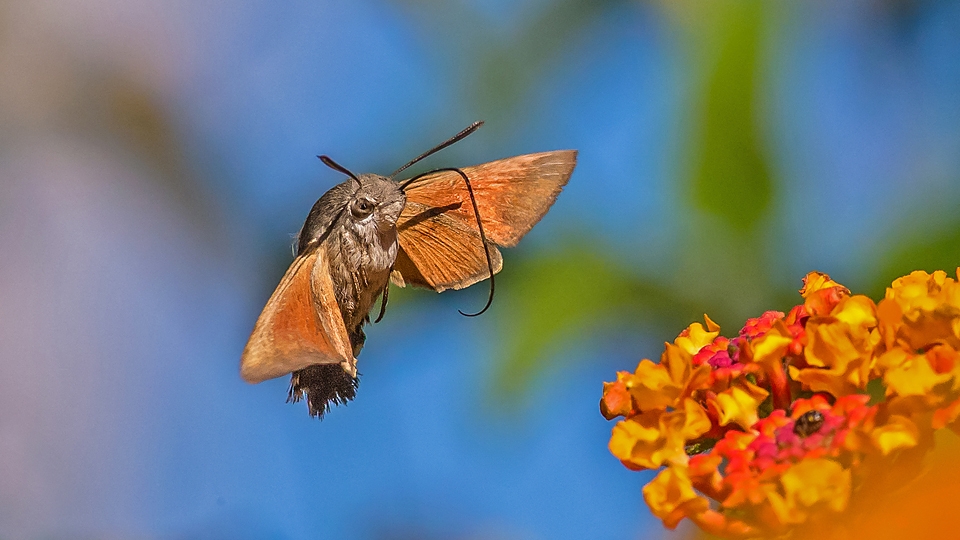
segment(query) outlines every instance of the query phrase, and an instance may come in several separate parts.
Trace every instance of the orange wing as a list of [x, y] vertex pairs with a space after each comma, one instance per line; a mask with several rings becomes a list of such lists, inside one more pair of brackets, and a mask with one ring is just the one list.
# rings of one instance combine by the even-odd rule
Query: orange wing
[[[405, 190], [407, 201], [397, 224], [400, 247], [392, 280], [401, 287], [408, 283], [439, 291], [462, 288], [490, 277], [468, 191], [460, 175], [454, 172], [446, 171], [426, 176], [409, 185]], [[576, 151], [565, 150], [518, 156], [461, 169], [470, 179], [488, 243], [506, 247], [512, 247], [543, 217], [567, 182], [576, 163]], [[502, 268], [502, 259], [495, 246], [488, 245], [495, 274]]]
[[[426, 219], [412, 218], [404, 222], [402, 213], [398, 226], [400, 249], [394, 265], [393, 281], [402, 286], [409, 284], [428, 288], [441, 292], [447, 289], [461, 289], [490, 276], [480, 236], [476, 228], [476, 222], [471, 229], [456, 217], [434, 212], [428, 206], [408, 200], [402, 212], [420, 216], [431, 216]], [[488, 244], [495, 274], [502, 268], [502, 258], [496, 247]]]
[[354, 372], [356, 361], [352, 353], [348, 336], [335, 296], [326, 254], [322, 246], [295, 259], [267, 303], [256, 323], [241, 358], [240, 375], [248, 382], [255, 383], [287, 374], [314, 364], [341, 364], [348, 373]]

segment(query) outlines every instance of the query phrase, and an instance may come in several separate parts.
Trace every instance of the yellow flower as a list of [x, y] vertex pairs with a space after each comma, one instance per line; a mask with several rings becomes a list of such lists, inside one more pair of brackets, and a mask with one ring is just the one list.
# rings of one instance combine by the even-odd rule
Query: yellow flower
[[956, 282], [951, 278], [947, 277], [946, 272], [939, 270], [930, 275], [924, 271], [915, 271], [906, 276], [895, 279], [886, 292], [885, 298], [894, 298], [903, 306], [905, 312], [915, 310], [934, 310], [941, 302], [941, 294], [945, 286], [950, 287]]
[[769, 371], [770, 367], [777, 367], [782, 364], [782, 360], [794, 338], [790, 331], [782, 320], [777, 320], [767, 332], [747, 344], [747, 360], [759, 364]]
[[703, 365], [695, 368], [692, 364], [692, 355], [681, 347], [671, 344], [665, 344], [665, 350], [658, 365], [646, 359], [640, 363], [635, 374], [634, 383], [630, 388], [638, 407], [642, 410], [654, 408], [678, 407], [680, 401], [694, 391], [707, 383], [710, 373], [710, 366]]
[[869, 298], [863, 295], [853, 295], [845, 298], [839, 302], [832, 312], [831, 315], [841, 322], [852, 328], [865, 329], [871, 329], [877, 326], [876, 309], [875, 303]]
[[[954, 383], [957, 374], [953, 371], [938, 373], [928, 359], [927, 354], [912, 354], [902, 349], [893, 349], [881, 355], [878, 361], [878, 365], [883, 365], [887, 367], [883, 374], [883, 379], [887, 386], [887, 395], [935, 397], [939, 392], [935, 389], [944, 387], [944, 383]], [[944, 390], [952, 389], [954, 385], [950, 384]]]
[[[639, 364], [633, 376], [627, 386], [639, 410], [644, 411], [667, 408], [676, 402], [684, 388], [688, 378], [689, 367], [684, 368], [679, 362], [675, 362], [673, 366], [655, 363], [645, 358]], [[669, 367], [677, 367], [672, 374]]]
[[639, 469], [659, 467], [663, 460], [663, 456], [657, 452], [662, 448], [660, 425], [660, 416], [665, 413], [661, 411], [649, 411], [618, 422], [613, 428], [609, 445], [609, 449], [612, 454], [626, 464], [630, 464]]
[[874, 442], [881, 452], [885, 456], [890, 454], [897, 450], [914, 447], [918, 443], [920, 436], [919, 431], [915, 423], [906, 417], [898, 415], [891, 415], [887, 423], [872, 430], [871, 435]]
[[910, 417], [922, 430], [935, 429], [954, 425], [960, 413], [960, 353], [947, 345], [938, 345], [929, 349], [923, 354], [915, 354], [900, 348], [890, 349], [878, 358], [876, 370], [881, 373], [887, 388], [886, 392], [888, 408], [891, 413]]
[[693, 356], [702, 348], [712, 342], [719, 334], [719, 326], [714, 323], [709, 317], [704, 315], [708, 329], [704, 329], [700, 323], [693, 323], [686, 328], [677, 338], [674, 342], [674, 344]]
[[702, 513], [709, 510], [709, 501], [697, 494], [684, 467], [668, 467], [662, 471], [650, 482], [643, 489], [644, 499], [654, 515], [661, 519], [666, 527], [673, 529], [685, 517]]
[[719, 417], [720, 425], [726, 425], [733, 421], [745, 430], [749, 430], [758, 420], [758, 407], [770, 393], [746, 380], [739, 380], [732, 387], [716, 395], [716, 403], [720, 412]]
[[946, 272], [938, 271], [931, 274], [921, 271], [916, 271], [894, 281], [891, 287], [887, 289], [886, 298], [897, 302], [902, 312], [902, 325], [899, 327], [897, 337], [905, 342], [911, 349], [918, 350], [935, 343], [946, 343], [956, 348], [960, 348], [960, 284], [955, 280], [946, 276]]
[[849, 293], [849, 290], [832, 279], [826, 274], [814, 271], [807, 274], [803, 279], [803, 286], [799, 292], [803, 298], [807, 298], [815, 293], [825, 289], [838, 288]]
[[878, 330], [882, 337], [882, 341], [885, 348], [889, 350], [894, 348], [897, 342], [898, 334], [903, 323], [903, 312], [899, 303], [894, 298], [886, 298], [878, 303], [877, 308]]
[[865, 388], [868, 381], [873, 351], [880, 338], [879, 333], [873, 331], [877, 325], [875, 306], [869, 298], [860, 295], [842, 298], [827, 317], [811, 317], [806, 326], [808, 342], [803, 354], [809, 369], [791, 369], [792, 376], [815, 392], [826, 391], [837, 397], [854, 393]]
[[797, 524], [805, 521], [810, 511], [820, 507], [835, 512], [843, 511], [849, 502], [851, 490], [851, 472], [834, 460], [822, 459], [805, 459], [782, 474], [780, 479], [784, 494], [783, 505], [778, 513], [784, 523]]
[[705, 412], [696, 402], [690, 399], [684, 399], [683, 409], [668, 412], [661, 410], [646, 411], [621, 421], [614, 426], [608, 448], [612, 454], [626, 464], [638, 469], [647, 469], [656, 468], [666, 463], [687, 464], [688, 458], [685, 449], [687, 443], [709, 431], [711, 424]]
[[618, 372], [617, 381], [604, 383], [604, 392], [600, 404], [602, 414], [610, 420], [618, 416], [627, 416], [636, 412], [660, 410], [679, 407], [683, 399], [707, 383], [711, 369], [709, 365], [693, 366], [691, 353], [683, 347], [672, 344], [665, 344], [665, 350], [659, 363], [655, 363], [648, 359], [641, 360], [634, 373]]

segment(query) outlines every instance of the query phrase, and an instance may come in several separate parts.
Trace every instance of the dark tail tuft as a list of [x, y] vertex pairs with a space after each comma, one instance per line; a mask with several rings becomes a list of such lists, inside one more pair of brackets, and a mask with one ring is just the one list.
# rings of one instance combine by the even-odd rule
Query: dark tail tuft
[[355, 398], [359, 383], [359, 378], [355, 378], [346, 373], [339, 364], [317, 364], [292, 373], [290, 389], [288, 395], [287, 402], [298, 402], [302, 399], [306, 398], [310, 415], [322, 419], [325, 413], [329, 411], [332, 405], [342, 405]]

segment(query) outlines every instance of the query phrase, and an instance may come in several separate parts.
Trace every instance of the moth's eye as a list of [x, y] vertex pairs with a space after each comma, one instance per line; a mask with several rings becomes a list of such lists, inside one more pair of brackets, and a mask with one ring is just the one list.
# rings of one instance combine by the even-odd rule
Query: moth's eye
[[351, 212], [353, 216], [359, 219], [365, 218], [371, 214], [375, 206], [373, 202], [368, 199], [360, 198], [353, 202], [351, 206]]

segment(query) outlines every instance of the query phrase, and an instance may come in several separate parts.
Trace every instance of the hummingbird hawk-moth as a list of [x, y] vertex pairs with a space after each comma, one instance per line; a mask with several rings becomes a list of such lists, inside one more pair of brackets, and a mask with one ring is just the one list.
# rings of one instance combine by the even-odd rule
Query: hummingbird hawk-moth
[[399, 182], [393, 177], [418, 161], [462, 139], [483, 125], [478, 121], [450, 139], [409, 162], [388, 177], [372, 174], [355, 175], [326, 156], [318, 156], [326, 165], [350, 177], [323, 194], [313, 206], [295, 241], [295, 258], [257, 320], [241, 358], [240, 374], [250, 384], [291, 374], [288, 402], [306, 399], [310, 415], [322, 417], [333, 404], [342, 404], [354, 398], [359, 381], [355, 362], [366, 338], [362, 329], [377, 298], [382, 298], [378, 322], [386, 307], [390, 282], [402, 287], [408, 284], [441, 292], [448, 289], [460, 289], [489, 278], [490, 293], [485, 307], [477, 315], [489, 308], [494, 290], [493, 276], [502, 268], [502, 257], [497, 247], [512, 247], [543, 217], [567, 182], [576, 163], [576, 150], [566, 150], [523, 155], [470, 167], [436, 169]]

